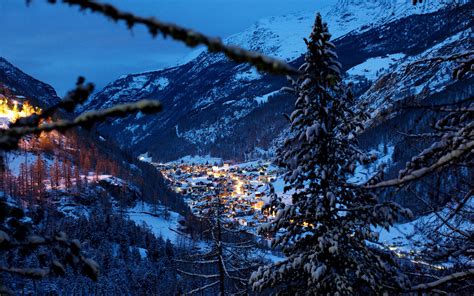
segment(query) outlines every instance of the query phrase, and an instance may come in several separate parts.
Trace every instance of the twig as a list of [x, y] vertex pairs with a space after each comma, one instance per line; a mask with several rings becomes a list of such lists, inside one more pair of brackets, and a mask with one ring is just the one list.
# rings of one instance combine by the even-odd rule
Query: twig
[[439, 158], [437, 162], [430, 166], [421, 168], [410, 173], [402, 178], [398, 178], [380, 182], [376, 184], [364, 186], [367, 188], [378, 188], [394, 186], [399, 186], [414, 180], [421, 178], [437, 169], [446, 165], [460, 158], [465, 154], [472, 151], [474, 148], [474, 140], [467, 143], [460, 145], [458, 148], [448, 152], [446, 154]]
[[474, 275], [474, 269], [469, 269], [469, 270], [461, 272], [457, 272], [439, 279], [439, 280], [434, 281], [429, 283], [420, 284], [413, 287], [408, 291], [406, 292], [413, 292], [418, 291], [429, 290], [446, 283], [452, 281], [468, 278], [473, 277]]
[[[90, 10], [91, 12], [101, 14], [115, 21], [124, 21], [130, 30], [136, 25], [140, 24], [148, 28], [150, 34], [155, 38], [160, 32], [164, 37], [169, 36], [175, 40], [180, 41], [191, 47], [202, 45], [206, 46], [210, 52], [218, 53], [222, 53], [232, 60], [237, 63], [249, 63], [255, 66], [258, 70], [276, 74], [296, 74], [298, 71], [286, 63], [282, 61], [263, 55], [253, 51], [249, 51], [236, 46], [225, 45], [219, 38], [211, 38], [199, 32], [173, 24], [162, 22], [152, 17], [148, 18], [137, 16], [129, 12], [124, 12], [109, 4], [90, 0], [62, 0], [62, 2], [71, 6], [78, 6], [82, 10]], [[56, 4], [57, 0], [48, 0], [49, 3]]]

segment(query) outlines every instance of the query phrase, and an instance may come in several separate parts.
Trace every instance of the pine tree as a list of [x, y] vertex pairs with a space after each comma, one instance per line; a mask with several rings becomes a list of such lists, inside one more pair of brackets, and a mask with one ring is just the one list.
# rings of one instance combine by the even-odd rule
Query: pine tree
[[370, 226], [388, 227], [395, 219], [400, 206], [391, 203], [379, 204], [376, 197], [365, 189], [347, 182], [357, 163], [365, 162], [366, 158], [357, 147], [356, 133], [362, 128], [361, 123], [365, 116], [363, 112], [354, 112], [355, 103], [352, 96], [342, 85], [340, 72], [341, 68], [326, 25], [318, 14], [309, 40], [305, 40], [308, 50], [300, 70], [303, 74], [293, 84], [297, 98], [294, 110], [290, 116], [291, 134], [277, 153], [277, 164], [285, 169], [286, 192], [292, 191], [292, 204], [284, 204], [275, 194], [271, 205], [277, 214], [273, 221], [260, 227], [259, 232], [273, 235], [272, 246], [281, 248], [286, 256], [285, 260], [259, 269], [251, 278], [252, 287], [258, 291], [271, 287], [279, 291], [298, 294], [345, 295], [361, 293], [380, 293], [392, 287], [397, 288], [406, 284], [406, 279], [398, 273], [390, 255], [369, 246], [367, 242], [377, 240], [377, 235]]

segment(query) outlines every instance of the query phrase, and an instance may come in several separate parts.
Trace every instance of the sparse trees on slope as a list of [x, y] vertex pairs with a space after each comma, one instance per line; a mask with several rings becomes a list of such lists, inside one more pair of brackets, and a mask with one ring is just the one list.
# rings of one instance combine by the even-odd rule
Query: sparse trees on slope
[[[145, 100], [134, 103], [118, 105], [105, 110], [85, 112], [72, 120], [58, 120], [50, 122], [44, 121], [61, 109], [67, 112], [72, 112], [76, 106], [86, 100], [94, 89], [92, 84], [84, 85], [84, 78], [79, 78], [75, 89], [67, 94], [63, 101], [45, 110], [39, 115], [35, 114], [31, 116], [19, 119], [8, 128], [0, 130], [0, 150], [12, 150], [17, 149], [21, 139], [33, 135], [51, 131], [59, 131], [63, 132], [74, 127], [89, 127], [98, 122], [102, 122], [108, 117], [125, 116], [135, 112], [157, 112], [161, 110], [161, 104], [156, 101], [149, 101]], [[69, 241], [63, 233], [53, 236], [40, 233], [33, 234], [33, 230], [27, 232], [28, 228], [24, 221], [20, 220], [24, 215], [21, 209], [11, 210], [11, 206], [1, 200], [0, 208], [2, 212], [0, 216], [0, 248], [2, 252], [2, 258], [26, 250], [34, 251], [41, 247], [49, 247], [54, 246], [59, 248], [59, 252], [70, 254], [64, 260], [73, 260], [75, 265], [82, 265], [84, 273], [93, 279], [97, 279], [98, 273], [98, 266], [96, 262], [83, 256], [80, 252], [80, 244], [78, 240]], [[19, 187], [20, 194], [28, 197], [31, 205], [35, 187], [39, 193], [44, 191], [44, 184], [39, 180], [44, 180], [45, 174], [45, 165], [38, 155], [38, 162], [29, 168], [27, 155], [26, 153], [25, 162], [20, 165]], [[63, 273], [65, 264], [61, 262], [59, 257], [51, 252], [45, 255], [51, 261], [51, 265], [39, 268], [22, 266], [18, 266], [17, 262], [0, 262], [0, 273], [18, 275], [30, 278], [43, 278], [52, 274], [57, 274], [56, 269]], [[3, 278], [0, 282], [0, 294], [14, 294], [4, 285]], [[71, 174], [70, 167], [67, 176], [70, 178]], [[16, 216], [21, 212], [20, 218]], [[0, 158], [2, 164], [4, 159]]]
[[43, 198], [45, 193], [46, 189], [44, 182], [46, 178], [46, 173], [47, 167], [45, 162], [42, 158], [42, 157], [41, 153], [37, 153], [35, 162], [32, 165], [31, 171], [32, 177], [33, 188], [36, 199], [40, 199]]
[[197, 287], [193, 286], [191, 290], [187, 292], [188, 294], [209, 293], [212, 295], [245, 295], [248, 293], [247, 280], [252, 270], [256, 267], [251, 258], [251, 252], [253, 248], [253, 244], [249, 241], [242, 241], [238, 231], [234, 233], [226, 227], [226, 222], [224, 218], [225, 205], [220, 197], [217, 195], [208, 202], [206, 208], [206, 221], [209, 227], [205, 233], [210, 237], [209, 244], [209, 250], [202, 254], [192, 254], [176, 261], [179, 265], [178, 272], [195, 280]]
[[61, 177], [60, 168], [60, 164], [57, 156], [55, 156], [54, 159], [53, 165], [51, 166], [50, 171], [51, 186], [53, 189], [57, 189], [60, 185]]
[[[410, 289], [414, 291], [450, 291], [455, 287], [460, 293], [466, 291], [471, 285], [466, 280], [474, 279], [474, 270], [470, 261], [472, 257], [474, 248], [474, 233], [472, 229], [474, 187], [472, 182], [474, 161], [474, 105], [472, 96], [452, 103], [432, 105], [416, 105], [410, 107], [423, 109], [435, 119], [430, 132], [419, 134], [409, 134], [405, 136], [417, 139], [430, 141], [431, 145], [409, 160], [396, 178], [381, 181], [365, 186], [372, 189], [389, 188], [395, 190], [401, 188], [408, 190], [431, 214], [418, 223], [415, 242], [419, 249], [418, 257], [429, 263], [433, 264], [449, 262], [453, 264], [453, 268], [441, 272], [432, 269], [431, 273], [439, 275], [439, 280], [426, 283], [426, 277], [413, 279], [417, 284]], [[417, 192], [416, 185], [433, 176], [441, 177], [442, 173], [448, 173], [448, 178], [457, 179], [455, 190], [445, 193], [447, 179], [433, 186], [433, 192], [437, 195], [442, 195], [445, 202], [441, 204], [423, 192]], [[466, 69], [464, 77], [472, 77], [473, 69]], [[459, 75], [454, 74], [455, 78], [462, 79]]]
[[292, 191], [292, 204], [285, 204], [275, 196], [271, 204], [276, 214], [275, 220], [260, 227], [260, 232], [273, 234], [273, 247], [281, 248], [287, 258], [283, 261], [261, 268], [251, 276], [251, 281], [254, 289], [260, 291], [266, 288], [273, 288], [284, 293], [347, 295], [357, 293], [379, 293], [408, 285], [407, 278], [398, 272], [390, 254], [369, 246], [368, 241], [377, 241], [377, 235], [371, 227], [376, 226], [389, 227], [395, 220], [401, 209], [397, 204], [391, 203], [380, 204], [375, 196], [365, 189], [351, 185], [348, 180], [357, 163], [369, 161], [358, 149], [355, 135], [362, 127], [361, 123], [365, 116], [364, 111], [358, 112], [353, 110], [354, 102], [350, 92], [346, 91], [341, 82], [340, 68], [327, 27], [318, 13], [309, 40], [305, 40], [308, 49], [304, 63], [300, 69], [303, 73], [297, 81], [293, 82], [296, 95], [295, 109], [289, 117], [291, 125], [291, 135], [277, 153], [277, 163], [285, 169], [286, 192]]

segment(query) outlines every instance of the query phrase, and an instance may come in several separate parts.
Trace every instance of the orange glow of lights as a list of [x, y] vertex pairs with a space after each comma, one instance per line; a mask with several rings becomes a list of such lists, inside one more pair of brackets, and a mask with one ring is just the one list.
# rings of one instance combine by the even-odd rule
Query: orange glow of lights
[[26, 101], [20, 107], [20, 103], [14, 99], [11, 103], [6, 97], [0, 96], [0, 121], [1, 128], [7, 128], [8, 123], [15, 122], [17, 119], [35, 114], [41, 114], [41, 109], [33, 106]]

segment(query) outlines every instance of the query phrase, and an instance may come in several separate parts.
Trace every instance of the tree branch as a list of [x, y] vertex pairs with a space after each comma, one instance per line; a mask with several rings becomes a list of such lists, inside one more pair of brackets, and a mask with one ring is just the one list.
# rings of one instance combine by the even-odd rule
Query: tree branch
[[456, 149], [450, 151], [438, 159], [438, 161], [432, 165], [428, 167], [424, 167], [414, 171], [410, 173], [402, 178], [398, 178], [380, 182], [376, 184], [364, 186], [367, 188], [378, 188], [402, 185], [411, 181], [419, 179], [441, 167], [442, 167], [462, 157], [466, 153], [471, 152], [474, 148], [474, 141], [471, 141], [461, 145]]
[[218, 282], [220, 281], [216, 281], [216, 282], [211, 283], [196, 289], [192, 290], [187, 293], [185, 293], [189, 295], [200, 292], [206, 289], [214, 286], [220, 283]]
[[56, 130], [61, 132], [76, 127], [89, 127], [98, 122], [101, 122], [110, 117], [123, 117], [136, 112], [150, 113], [154, 112], [158, 112], [162, 110], [162, 106], [160, 102], [152, 100], [141, 100], [137, 102], [117, 105], [107, 109], [101, 110], [84, 112], [78, 116], [73, 120], [61, 120], [50, 123], [43, 123], [36, 126], [17, 126], [4, 130], [0, 130], [0, 149], [7, 150], [14, 148], [15, 146], [22, 137], [33, 134], [38, 134], [42, 132], [48, 132]]
[[220, 276], [217, 274], [209, 275], [203, 274], [199, 274], [191, 273], [178, 269], [177, 270], [177, 271], [183, 274], [193, 277], [199, 277], [209, 279], [213, 278], [217, 278]]
[[[211, 38], [199, 32], [172, 24], [162, 22], [152, 17], [148, 18], [137, 16], [129, 12], [124, 12], [109, 4], [104, 4], [91, 0], [62, 0], [62, 2], [71, 6], [77, 6], [84, 10], [90, 10], [91, 12], [101, 14], [115, 21], [124, 21], [130, 29], [139, 24], [148, 28], [150, 34], [155, 37], [160, 33], [165, 37], [169, 36], [173, 39], [184, 43], [190, 47], [195, 47], [199, 45], [205, 45], [210, 52], [218, 53], [219, 52], [224, 54], [230, 59], [237, 63], [249, 63], [255, 66], [258, 70], [276, 74], [296, 74], [297, 70], [284, 62], [255, 52], [246, 50], [239, 47], [226, 45], [218, 38]], [[55, 4], [57, 0], [48, 0], [49, 3]]]
[[420, 284], [413, 287], [408, 291], [407, 292], [421, 291], [425, 290], [429, 290], [446, 283], [452, 281], [459, 280], [472, 277], [474, 276], [474, 269], [469, 269], [469, 270], [461, 272], [457, 272], [439, 279], [439, 280], [434, 281], [429, 283]]

